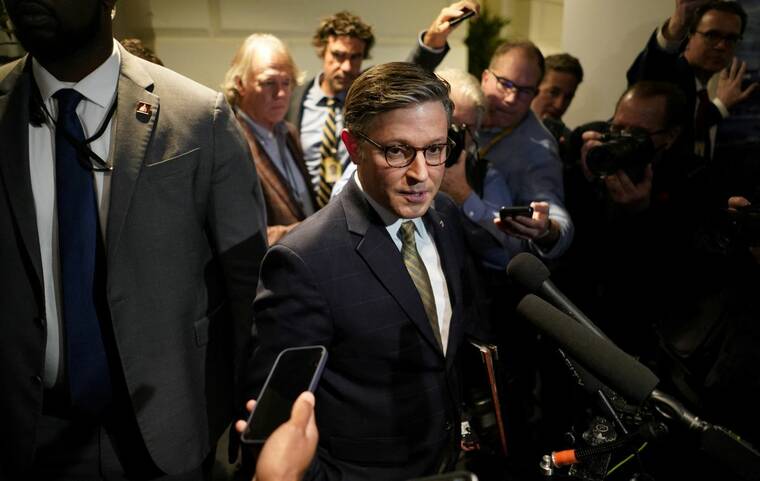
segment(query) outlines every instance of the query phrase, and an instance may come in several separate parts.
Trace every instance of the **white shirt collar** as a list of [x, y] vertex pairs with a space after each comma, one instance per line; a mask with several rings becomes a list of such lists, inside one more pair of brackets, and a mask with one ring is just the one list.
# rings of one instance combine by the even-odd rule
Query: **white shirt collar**
[[109, 108], [116, 93], [121, 62], [121, 55], [115, 39], [112, 52], [104, 62], [89, 74], [78, 82], [64, 82], [59, 80], [44, 68], [36, 59], [32, 58], [32, 68], [35, 81], [39, 89], [43, 102], [47, 102], [57, 91], [66, 88], [72, 88], [77, 91], [90, 101], [105, 109]]

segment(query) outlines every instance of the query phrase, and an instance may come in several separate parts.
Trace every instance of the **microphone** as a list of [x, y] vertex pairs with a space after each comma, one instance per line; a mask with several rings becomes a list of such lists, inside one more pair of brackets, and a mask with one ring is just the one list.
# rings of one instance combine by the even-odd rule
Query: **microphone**
[[607, 385], [631, 401], [641, 403], [649, 398], [659, 382], [657, 376], [645, 366], [637, 361], [605, 338], [600, 337], [535, 295], [528, 293], [517, 306], [517, 312], [554, 340], [576, 360]]
[[506, 269], [507, 275], [529, 291], [547, 300], [558, 309], [575, 319], [592, 332], [599, 337], [609, 340], [607, 336], [566, 297], [550, 280], [550, 271], [535, 255], [522, 251], [511, 260]]

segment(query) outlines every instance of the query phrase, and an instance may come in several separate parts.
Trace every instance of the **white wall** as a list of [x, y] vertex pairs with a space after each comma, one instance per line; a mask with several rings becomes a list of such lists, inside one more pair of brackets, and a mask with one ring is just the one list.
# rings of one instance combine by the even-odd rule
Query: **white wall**
[[[365, 67], [382, 62], [405, 59], [414, 44], [418, 32], [428, 27], [441, 9], [451, 2], [444, 0], [385, 0], [381, 1], [357, 0], [131, 0], [122, 6], [123, 12], [117, 11], [117, 38], [126, 35], [138, 36], [153, 44], [157, 54], [168, 67], [210, 87], [218, 89], [235, 51], [247, 35], [254, 32], [267, 32], [278, 36], [288, 44], [299, 67], [312, 75], [320, 70], [320, 62], [310, 44], [311, 38], [321, 18], [344, 9], [359, 15], [374, 28], [376, 39], [371, 58], [364, 63]], [[450, 37], [451, 50], [444, 62], [445, 66], [466, 68], [466, 50], [463, 44], [466, 29], [460, 28]]]
[[584, 69], [585, 77], [570, 108], [563, 120], [572, 128], [587, 121], [605, 119], [612, 116], [615, 103], [626, 87], [625, 73], [656, 27], [673, 13], [674, 2], [670, 0], [565, 0], [562, 28], [562, 49], [578, 57]]

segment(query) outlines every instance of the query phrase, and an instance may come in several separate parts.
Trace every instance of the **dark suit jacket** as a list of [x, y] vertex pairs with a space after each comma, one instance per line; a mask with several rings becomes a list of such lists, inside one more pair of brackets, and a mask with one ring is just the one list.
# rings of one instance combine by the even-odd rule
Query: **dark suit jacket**
[[[645, 80], [670, 82], [678, 86], [686, 96], [688, 113], [692, 114], [684, 127], [680, 142], [684, 154], [690, 154], [694, 149], [694, 124], [693, 120], [697, 102], [697, 95], [694, 71], [683, 56], [681, 52], [669, 53], [662, 50], [657, 43], [656, 31], [650, 38], [645, 48], [637, 57], [627, 72], [627, 78], [629, 86], [639, 81]], [[714, 104], [710, 103], [707, 116], [707, 121], [709, 126], [717, 125], [722, 119], [721, 113]]]
[[[111, 177], [110, 204], [106, 229], [107, 298], [120, 369], [118, 375], [126, 385], [137, 422], [149, 454], [161, 470], [172, 475], [198, 467], [232, 417], [236, 358], [242, 358], [250, 342], [250, 303], [254, 295], [259, 262], [265, 249], [263, 200], [253, 164], [235, 120], [223, 96], [162, 67], [143, 61], [121, 49], [122, 64], [118, 84], [118, 104], [114, 122], [112, 157], [115, 167]], [[0, 479], [5, 473], [22, 472], [31, 465], [35, 448], [35, 429], [42, 411], [46, 328], [42, 267], [30, 177], [28, 151], [29, 100], [33, 82], [29, 57], [0, 68], [0, 263], [3, 273], [0, 277], [0, 413]], [[146, 117], [135, 113], [138, 101], [152, 105], [152, 114]]]
[[[260, 180], [266, 206], [268, 226], [286, 226], [302, 221], [306, 216], [293, 192], [279, 170], [273, 163], [248, 125], [244, 121], [240, 123], [251, 151]], [[303, 154], [298, 136], [298, 132], [292, 124], [288, 123], [287, 147], [294, 159], [299, 173], [304, 181], [313, 204], [317, 206], [310, 180], [303, 161]]]
[[439, 196], [439, 211], [431, 209], [424, 218], [431, 228], [444, 269], [453, 310], [446, 358], [437, 346], [422, 303], [399, 252], [380, 219], [352, 179], [336, 199], [295, 228], [287, 237], [269, 250], [263, 261], [258, 294], [254, 304], [255, 324], [260, 343], [252, 361], [256, 380], [252, 395], [256, 395], [277, 353], [285, 347], [319, 344], [326, 346], [330, 355], [316, 394], [317, 421], [320, 434], [318, 458], [307, 479], [354, 480], [401, 480], [432, 473], [447, 465], [459, 435], [460, 378], [456, 361], [464, 336], [464, 318], [469, 296], [463, 290], [464, 244], [456, 206], [448, 197]]

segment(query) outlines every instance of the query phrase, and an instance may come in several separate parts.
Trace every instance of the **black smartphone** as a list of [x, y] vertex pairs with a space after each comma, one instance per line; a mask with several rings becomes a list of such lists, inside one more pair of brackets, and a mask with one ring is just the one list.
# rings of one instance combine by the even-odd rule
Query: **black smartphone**
[[449, 21], [449, 24], [450, 28], [451, 28], [457, 25], [467, 19], [475, 15], [475, 11], [467, 9], [463, 9], [465, 10], [463, 14]]
[[466, 471], [455, 471], [457, 472], [452, 472], [440, 474], [432, 476], [420, 478], [415, 478], [408, 481], [479, 481], [476, 475], [470, 472]]
[[285, 349], [279, 354], [257, 399], [254, 409], [249, 418], [245, 429], [241, 435], [241, 441], [248, 444], [257, 443], [264, 443], [274, 430], [289, 419], [293, 404], [301, 393], [308, 390], [313, 392], [316, 388], [327, 359], [327, 349], [323, 346], [306, 346]]
[[533, 213], [533, 208], [529, 206], [502, 206], [499, 211], [500, 219], [503, 221], [508, 218], [513, 218], [517, 216], [531, 217]]

